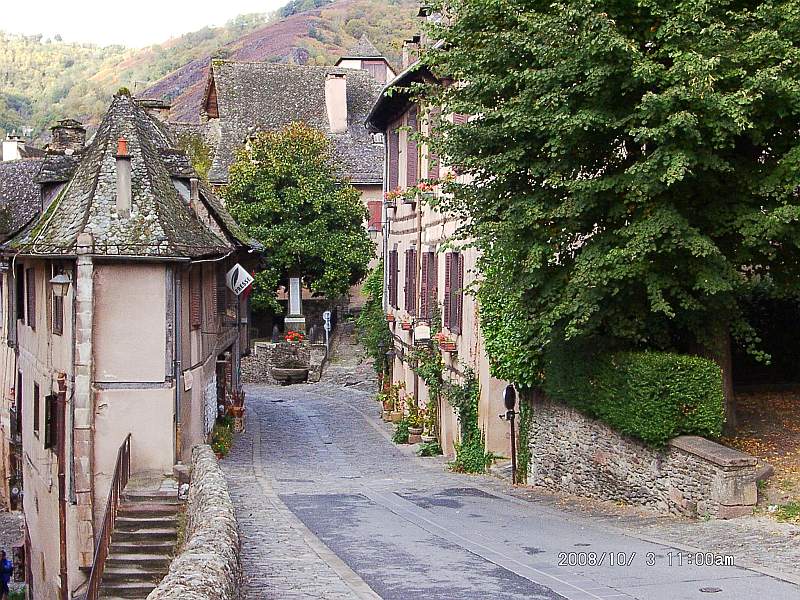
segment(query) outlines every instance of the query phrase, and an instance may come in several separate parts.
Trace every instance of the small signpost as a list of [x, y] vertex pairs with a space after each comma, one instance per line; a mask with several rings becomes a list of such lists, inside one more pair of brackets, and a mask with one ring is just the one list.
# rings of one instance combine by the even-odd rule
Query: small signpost
[[331, 310], [327, 310], [323, 312], [324, 329], [325, 333], [326, 354], [329, 350], [329, 336], [331, 329]]
[[250, 286], [254, 280], [251, 274], [239, 264], [237, 263], [232, 269], [227, 272], [226, 279], [227, 286], [238, 296]]
[[499, 417], [510, 422], [511, 438], [512, 479], [512, 484], [517, 484], [517, 478], [516, 442], [515, 421], [515, 417], [518, 413], [515, 411], [516, 403], [516, 391], [513, 385], [508, 385], [505, 389], [503, 395], [504, 404], [506, 408], [506, 414]]

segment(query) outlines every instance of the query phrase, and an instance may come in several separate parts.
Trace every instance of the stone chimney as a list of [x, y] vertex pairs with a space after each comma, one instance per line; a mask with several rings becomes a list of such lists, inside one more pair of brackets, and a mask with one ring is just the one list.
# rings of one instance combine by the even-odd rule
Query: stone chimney
[[144, 98], [138, 98], [136, 101], [149, 115], [163, 123], [168, 123], [170, 114], [171, 104], [167, 101], [158, 99]]
[[417, 61], [419, 58], [420, 40], [421, 38], [418, 34], [409, 39], [404, 41], [402, 52], [402, 68], [405, 69]]
[[16, 133], [7, 134], [6, 140], [3, 141], [2, 148], [3, 152], [2, 155], [3, 161], [8, 161], [21, 159], [26, 143], [24, 139], [16, 135]]
[[79, 121], [70, 119], [66, 119], [57, 122], [55, 126], [51, 127], [52, 141], [49, 147], [52, 150], [63, 151], [68, 155], [83, 148], [86, 140], [86, 130]]
[[348, 120], [347, 97], [347, 83], [345, 74], [341, 73], [329, 73], [325, 82], [325, 100], [329, 124], [332, 133], [341, 133], [347, 131]]
[[127, 141], [124, 137], [120, 137], [118, 141], [118, 148], [115, 156], [116, 160], [116, 207], [117, 213], [120, 218], [129, 218], [131, 210], [131, 160], [127, 145]]

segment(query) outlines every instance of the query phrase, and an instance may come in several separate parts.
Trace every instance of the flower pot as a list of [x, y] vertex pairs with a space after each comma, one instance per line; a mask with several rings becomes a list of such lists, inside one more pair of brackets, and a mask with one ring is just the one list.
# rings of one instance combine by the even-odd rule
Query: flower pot
[[392, 314], [387, 314], [386, 317], [387, 322], [392, 323], [396, 322], [395, 321], [395, 316]]
[[398, 423], [402, 420], [404, 415], [402, 411], [392, 411], [390, 414], [390, 419], [392, 423]]
[[440, 342], [439, 347], [442, 352], [452, 353], [457, 352], [457, 348], [455, 342]]
[[437, 440], [437, 436], [428, 434], [423, 434], [421, 437], [421, 441], [424, 443], [429, 443], [436, 442]]
[[419, 427], [409, 427], [409, 444], [416, 444], [421, 442], [422, 438], [421, 433], [422, 435], [423, 428]]
[[383, 410], [381, 414], [382, 420], [386, 422], [392, 421], [391, 420], [391, 411], [385, 410]]
[[410, 331], [412, 328], [412, 324], [409, 322], [403, 322], [402, 321], [401, 326], [404, 331]]

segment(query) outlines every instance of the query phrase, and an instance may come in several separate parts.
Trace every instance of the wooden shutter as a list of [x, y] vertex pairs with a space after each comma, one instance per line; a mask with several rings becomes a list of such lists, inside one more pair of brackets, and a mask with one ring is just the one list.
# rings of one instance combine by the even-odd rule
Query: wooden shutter
[[24, 267], [18, 265], [15, 270], [15, 287], [16, 291], [14, 299], [16, 314], [16, 319], [25, 321], [25, 290]]
[[389, 165], [388, 182], [388, 187], [390, 191], [396, 190], [399, 186], [399, 133], [396, 127], [391, 125], [388, 135], [388, 161]]
[[[428, 154], [428, 168], [427, 177], [430, 179], [438, 179], [440, 175], [439, 157], [431, 150], [429, 145]], [[430, 110], [430, 114], [429, 133], [428, 137], [432, 138], [437, 130], [441, 113], [441, 109], [437, 107]]]
[[398, 308], [398, 272], [399, 268], [398, 261], [398, 252], [396, 249], [389, 252], [389, 275], [388, 279], [389, 289], [389, 305], [395, 308]]
[[224, 317], [227, 306], [227, 289], [225, 277], [226, 273], [226, 269], [220, 264], [217, 265], [216, 292], [216, 311], [219, 316]]
[[416, 274], [417, 270], [416, 263], [416, 249], [408, 249], [405, 254], [405, 301], [404, 308], [411, 314], [416, 313]]
[[429, 252], [422, 253], [421, 268], [420, 295], [420, 316], [427, 319], [430, 315], [430, 306], [428, 294], [429, 273], [428, 275], [429, 267], [428, 256]]
[[433, 316], [434, 310], [438, 305], [438, 254], [432, 251], [428, 253], [429, 257], [428, 278], [427, 288], [428, 294], [429, 318]]
[[53, 310], [52, 321], [52, 331], [54, 335], [63, 335], [64, 309], [64, 298], [53, 294], [52, 299], [52, 306]]
[[377, 232], [381, 230], [382, 218], [382, 202], [379, 200], [368, 201], [369, 220], [368, 223], [368, 231]]
[[381, 60], [363, 60], [362, 65], [365, 70], [381, 84], [385, 84], [387, 77], [387, 68], [385, 63]]
[[52, 394], [45, 397], [45, 428], [44, 449], [54, 448], [57, 444], [58, 436], [58, 427], [59, 417], [57, 395]]
[[38, 438], [40, 427], [40, 391], [38, 383], [34, 383], [33, 388], [33, 431]]
[[190, 274], [190, 326], [194, 329], [200, 328], [202, 324], [202, 279], [199, 270]]
[[453, 253], [453, 257], [451, 267], [451, 275], [452, 279], [451, 288], [451, 298], [452, 302], [450, 312], [450, 319], [451, 323], [449, 328], [453, 333], [458, 334], [462, 333], [464, 269], [463, 255], [459, 253]]
[[418, 166], [419, 160], [418, 143], [415, 136], [419, 129], [416, 106], [414, 106], [407, 112], [407, 124], [408, 128], [406, 149], [407, 147], [407, 166], [406, 187], [411, 187], [416, 186], [419, 180]]
[[453, 253], [446, 253], [445, 258], [445, 282], [443, 308], [443, 325], [449, 329], [451, 324], [451, 299], [452, 283], [451, 279], [452, 273]]
[[35, 277], [35, 270], [29, 267], [26, 271], [26, 285], [27, 307], [27, 323], [31, 328], [35, 330], [36, 314], [36, 300]]

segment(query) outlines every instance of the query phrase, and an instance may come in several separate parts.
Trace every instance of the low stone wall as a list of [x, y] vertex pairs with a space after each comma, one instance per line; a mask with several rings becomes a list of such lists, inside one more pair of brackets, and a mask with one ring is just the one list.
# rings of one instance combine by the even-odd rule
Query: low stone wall
[[225, 479], [213, 452], [209, 445], [197, 445], [192, 450], [192, 472], [187, 504], [187, 522], [184, 546], [178, 556], [173, 559], [169, 572], [159, 585], [148, 595], [147, 600], [232, 600], [236, 598], [240, 571], [240, 550], [238, 529], [233, 506]]
[[289, 359], [297, 360], [309, 366], [309, 382], [316, 382], [320, 379], [324, 362], [326, 358], [326, 350], [324, 344], [312, 344], [308, 343], [294, 344], [283, 342], [276, 343], [259, 341], [254, 343], [252, 351], [249, 356], [243, 358], [241, 364], [241, 373], [242, 383], [269, 384], [277, 384], [271, 372], [272, 367], [281, 365]]
[[653, 449], [637, 441], [623, 437], [601, 422], [588, 418], [572, 409], [545, 399], [540, 399], [533, 404], [530, 438], [531, 462], [528, 483], [580, 495], [651, 507], [662, 513], [715, 518], [730, 518], [751, 514], [757, 499], [756, 476], [756, 458], [697, 436], [680, 436], [670, 441], [665, 449]]

